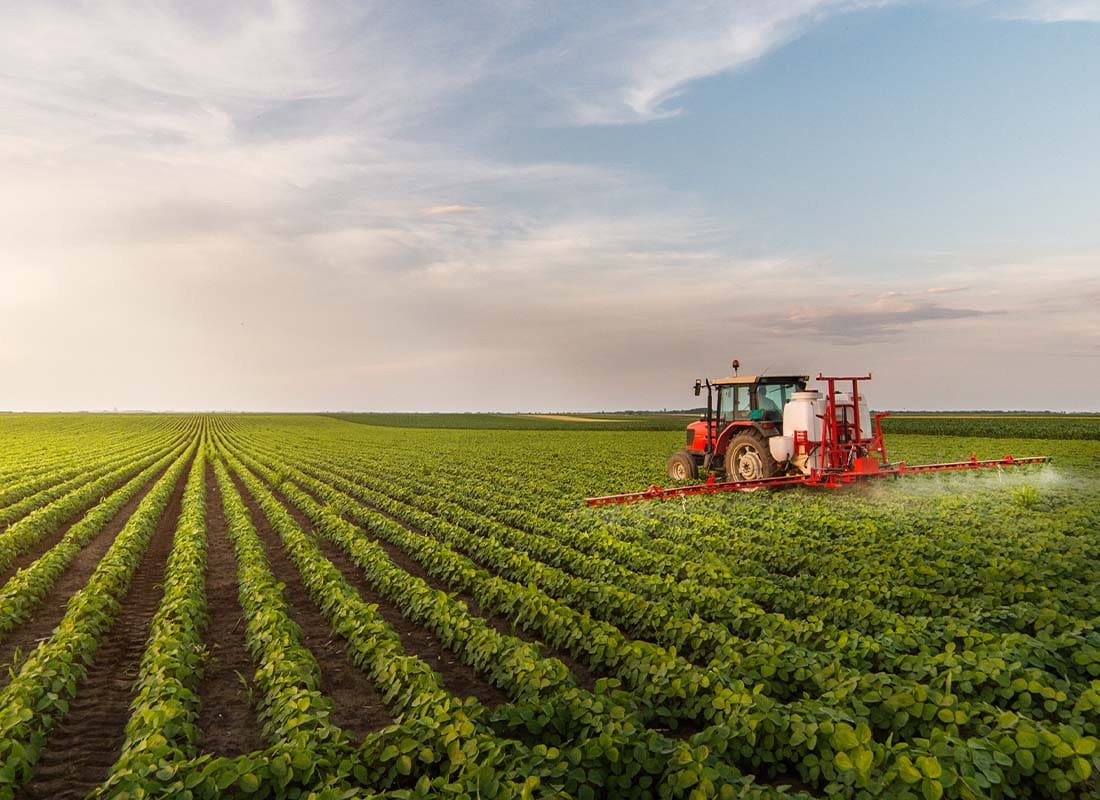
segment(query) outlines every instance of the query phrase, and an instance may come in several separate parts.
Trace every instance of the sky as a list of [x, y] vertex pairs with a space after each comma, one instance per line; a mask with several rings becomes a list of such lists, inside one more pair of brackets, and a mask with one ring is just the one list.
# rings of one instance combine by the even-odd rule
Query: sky
[[747, 373], [874, 374], [866, 392], [876, 409], [1100, 409], [1100, 0], [726, 0], [722, 2], [194, 2], [0, 2], [0, 409], [552, 411], [694, 407], [693, 380], [726, 375], [734, 357]]

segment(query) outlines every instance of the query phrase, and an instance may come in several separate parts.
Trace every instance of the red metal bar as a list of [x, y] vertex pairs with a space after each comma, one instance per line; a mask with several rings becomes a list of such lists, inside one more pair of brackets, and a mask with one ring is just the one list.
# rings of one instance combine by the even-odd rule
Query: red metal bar
[[1005, 467], [1022, 466], [1049, 462], [1051, 457], [1045, 456], [1016, 458], [1007, 454], [1003, 459], [979, 460], [973, 457], [966, 461], [934, 464], [908, 465], [901, 461], [896, 465], [891, 465], [877, 474], [913, 474], [944, 471], [982, 469]]
[[1049, 462], [1050, 458], [1046, 456], [1016, 458], [1007, 454], [1003, 459], [979, 460], [973, 457], [966, 461], [916, 465], [907, 465], [904, 461], [894, 465], [886, 465], [874, 471], [825, 470], [810, 476], [799, 475], [774, 477], [752, 481], [714, 481], [712, 476], [706, 483], [679, 487], [663, 488], [652, 485], [645, 491], [588, 498], [584, 501], [589, 506], [597, 506], [632, 503], [644, 500], [673, 498], [730, 491], [739, 491], [801, 484], [829, 488], [835, 488], [848, 484], [874, 479], [924, 473], [1022, 466]]
[[888, 458], [882, 431], [882, 419], [889, 416], [888, 412], [879, 412], [874, 415], [874, 420], [873, 424], [874, 430], [874, 443], [876, 446], [871, 449], [876, 449], [880, 452], [883, 463], [888, 463]]
[[711, 482], [680, 487], [663, 488], [652, 485], [644, 491], [614, 495], [586, 498], [585, 503], [590, 506], [598, 506], [631, 503], [643, 500], [671, 498], [731, 491], [741, 491], [759, 488], [808, 483], [807, 477], [799, 475], [768, 478], [751, 481], [731, 481]]

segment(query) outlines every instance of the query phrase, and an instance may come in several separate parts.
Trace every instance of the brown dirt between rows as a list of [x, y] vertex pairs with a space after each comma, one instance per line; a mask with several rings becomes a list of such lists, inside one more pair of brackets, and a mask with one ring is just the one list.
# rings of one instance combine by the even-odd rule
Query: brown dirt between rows
[[228, 535], [221, 493], [209, 463], [205, 473], [207, 545], [206, 574], [206, 593], [210, 619], [203, 639], [208, 655], [197, 691], [201, 702], [197, 726], [199, 730], [197, 747], [200, 752], [232, 757], [262, 749], [266, 746], [261, 724], [251, 704], [255, 689], [253, 678], [255, 669], [245, 644], [245, 625], [239, 600], [235, 556]]
[[255, 528], [265, 547], [270, 567], [277, 580], [285, 585], [284, 595], [290, 607], [291, 617], [301, 626], [301, 643], [312, 652], [320, 668], [321, 690], [333, 700], [334, 706], [331, 721], [355, 739], [360, 740], [368, 733], [383, 728], [392, 723], [392, 716], [368, 675], [351, 662], [342, 639], [332, 634], [329, 624], [310, 597], [294, 564], [284, 549], [282, 542], [251, 494], [237, 476], [233, 475], [233, 481], [250, 514]]
[[[69, 598], [85, 585], [101, 559], [141, 502], [167, 470], [170, 465], [155, 474], [150, 482], [123, 506], [92, 540], [86, 544], [59, 577], [28, 620], [11, 631], [0, 645], [0, 664], [9, 665], [17, 651], [25, 655], [41, 641], [50, 637], [66, 612]], [[32, 550], [22, 555], [3, 579], [4, 584], [20, 569], [28, 566], [64, 537], [71, 526], [76, 524], [86, 515], [82, 514], [70, 522], [58, 535], [47, 537], [50, 541], [44, 544], [40, 542]], [[3, 667], [0, 671], [0, 687], [6, 685], [11, 677], [8, 669]]]
[[138, 675], [151, 621], [160, 603], [167, 559], [172, 547], [187, 474], [186, 469], [179, 479], [136, 571], [117, 618], [95, 654], [95, 659], [84, 679], [77, 684], [77, 692], [64, 719], [50, 734], [31, 781], [24, 787], [19, 796], [26, 798], [82, 798], [105, 780], [111, 767], [117, 759], [124, 741], [134, 681]]

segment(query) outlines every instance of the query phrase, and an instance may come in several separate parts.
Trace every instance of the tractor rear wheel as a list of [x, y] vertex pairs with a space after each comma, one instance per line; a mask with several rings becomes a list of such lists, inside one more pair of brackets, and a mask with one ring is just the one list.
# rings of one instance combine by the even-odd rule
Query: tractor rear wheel
[[777, 464], [772, 456], [766, 440], [754, 431], [746, 431], [739, 434], [728, 443], [725, 457], [726, 480], [747, 481], [773, 477], [779, 472]]
[[697, 466], [693, 457], [684, 451], [680, 451], [672, 455], [669, 459], [667, 467], [669, 477], [677, 481], [684, 481], [697, 478], [698, 474]]

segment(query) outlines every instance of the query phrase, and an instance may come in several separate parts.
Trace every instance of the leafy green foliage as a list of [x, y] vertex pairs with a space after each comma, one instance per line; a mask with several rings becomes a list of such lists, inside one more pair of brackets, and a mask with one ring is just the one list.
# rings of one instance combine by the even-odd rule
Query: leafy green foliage
[[1100, 416], [1084, 415], [1002, 415], [962, 414], [908, 415], [900, 414], [886, 417], [883, 422], [883, 429], [886, 434], [915, 434], [935, 436], [1064, 440], [1100, 440]]
[[[660, 481], [666, 454], [680, 445], [684, 417], [669, 432], [549, 419], [573, 430], [418, 430], [294, 415], [122, 421], [144, 434], [103, 460], [82, 455], [39, 426], [50, 446], [20, 467], [0, 452], [0, 502], [39, 498], [42, 510], [113, 474], [106, 496], [50, 550], [0, 590], [0, 634], [28, 616], [64, 569], [113, 514], [166, 468], [51, 638], [26, 655], [0, 697], [0, 786], [25, 783], [126, 594], [127, 582], [169, 493], [195, 452], [158, 609], [140, 667], [125, 743], [101, 795], [194, 797], [591, 798], [831, 797], [856, 798], [1094, 797], [1100, 735], [1100, 492], [1095, 492], [1100, 455], [1090, 440], [1047, 443], [1058, 469], [1024, 475], [932, 477], [826, 495], [800, 490], [594, 510], [579, 505], [582, 496]], [[221, 502], [234, 552], [244, 641], [254, 663], [255, 704], [270, 747], [232, 759], [195, 752], [206, 624], [204, 507]], [[331, 631], [386, 701], [393, 724], [355, 741], [332, 721], [333, 704], [246, 508], [247, 497], [271, 527]], [[495, 709], [450, 689], [450, 678], [407, 650], [407, 641], [324, 554], [338, 547], [379, 597], [509, 698]], [[892, 457], [914, 462], [1030, 453], [1026, 443], [923, 435], [888, 437]], [[57, 420], [83, 436], [95, 436], [96, 421]], [[18, 554], [38, 540], [29, 534], [9, 540]], [[205, 497], [204, 471], [212, 469], [218, 494]]]
[[683, 431], [697, 416], [690, 414], [673, 414], [641, 413], [627, 414], [587, 413], [580, 415], [477, 413], [361, 413], [357, 414], [330, 414], [334, 418], [365, 425], [406, 428], [481, 430], [554, 430], [591, 431], [596, 430], [625, 432], [636, 431]]

